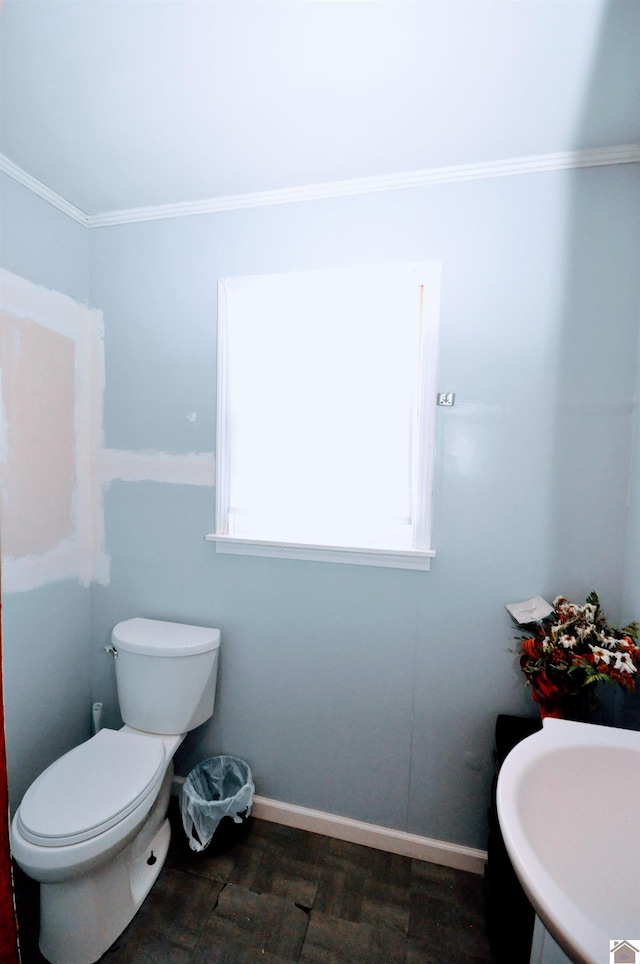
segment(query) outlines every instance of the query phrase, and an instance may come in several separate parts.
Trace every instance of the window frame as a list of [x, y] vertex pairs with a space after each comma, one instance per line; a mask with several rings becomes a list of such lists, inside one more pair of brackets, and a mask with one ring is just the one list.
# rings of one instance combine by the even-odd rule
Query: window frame
[[417, 410], [415, 414], [414, 456], [416, 467], [413, 495], [413, 546], [409, 548], [377, 548], [268, 540], [231, 535], [225, 529], [228, 523], [229, 465], [227, 350], [228, 315], [225, 292], [225, 278], [218, 279], [217, 407], [215, 531], [205, 536], [219, 553], [364, 565], [392, 568], [428, 570], [435, 551], [431, 545], [433, 513], [439, 312], [440, 304], [441, 263], [436, 261], [419, 261], [422, 280], [421, 307], [421, 333], [420, 342]]

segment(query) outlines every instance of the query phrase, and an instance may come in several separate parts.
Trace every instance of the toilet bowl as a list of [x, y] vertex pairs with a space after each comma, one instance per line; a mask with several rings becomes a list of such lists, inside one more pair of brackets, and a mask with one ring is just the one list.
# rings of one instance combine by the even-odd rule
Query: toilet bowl
[[[134, 619], [117, 625], [112, 635], [118, 689], [125, 726], [119, 730], [104, 729], [50, 765], [30, 786], [11, 822], [12, 856], [25, 873], [41, 884], [39, 949], [50, 964], [95, 964], [133, 918], [161, 870], [169, 847], [170, 831], [167, 813], [173, 774], [173, 755], [189, 730], [212, 715], [220, 638], [219, 631], [152, 620]], [[146, 720], [149, 730], [138, 728]], [[127, 721], [135, 717], [138, 727]]]

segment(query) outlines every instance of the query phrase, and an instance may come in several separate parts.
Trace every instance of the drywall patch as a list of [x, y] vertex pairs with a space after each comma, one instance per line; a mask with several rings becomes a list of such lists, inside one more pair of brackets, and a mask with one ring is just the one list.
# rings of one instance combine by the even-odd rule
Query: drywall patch
[[74, 342], [69, 337], [3, 311], [0, 315], [0, 366], [5, 376], [2, 381], [2, 398], [4, 431], [3, 473], [0, 487], [2, 499], [2, 548], [6, 555], [18, 558], [51, 550], [64, 540], [72, 538], [74, 532], [73, 499], [75, 484], [76, 443], [74, 417], [75, 401], [75, 375]]
[[55, 581], [83, 578], [79, 575], [85, 571], [85, 552], [76, 537], [60, 542], [53, 550], [38, 554], [31, 554], [20, 558], [2, 557], [2, 593], [25, 592]]
[[92, 582], [109, 584], [111, 562], [105, 550], [104, 492], [112, 480], [143, 481], [214, 487], [215, 481], [215, 458], [213, 453], [178, 454], [104, 449], [102, 438], [105, 375], [102, 313], [75, 302], [61, 293], [37, 286], [0, 268], [0, 316], [3, 329], [0, 348], [0, 465], [3, 473], [0, 488], [0, 521], [2, 525], [2, 587], [5, 592], [27, 591], [56, 580], [78, 578], [86, 587]]
[[133, 482], [144, 481], [152, 481], [173, 484], [214, 486], [215, 482], [215, 457], [213, 453], [191, 453], [182, 455], [159, 452], [135, 451], [104, 449], [97, 456], [96, 473], [97, 481], [103, 483], [116, 480]]
[[38, 286], [0, 268], [1, 353], [0, 358], [0, 456], [3, 480], [1, 501], [3, 588], [5, 592], [26, 591], [59, 579], [77, 577], [88, 586], [100, 561], [95, 524], [96, 487], [91, 469], [101, 439], [104, 378], [102, 315], [60, 293]]

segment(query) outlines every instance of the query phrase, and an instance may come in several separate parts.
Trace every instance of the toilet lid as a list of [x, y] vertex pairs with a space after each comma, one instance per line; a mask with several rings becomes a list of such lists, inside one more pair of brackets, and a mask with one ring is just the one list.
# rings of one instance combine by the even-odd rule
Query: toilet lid
[[150, 735], [102, 729], [95, 736], [58, 759], [37, 778], [26, 793], [18, 811], [20, 831], [25, 838], [42, 846], [61, 846], [89, 839], [121, 821], [143, 800], [163, 774], [165, 767], [165, 750], [162, 740]]

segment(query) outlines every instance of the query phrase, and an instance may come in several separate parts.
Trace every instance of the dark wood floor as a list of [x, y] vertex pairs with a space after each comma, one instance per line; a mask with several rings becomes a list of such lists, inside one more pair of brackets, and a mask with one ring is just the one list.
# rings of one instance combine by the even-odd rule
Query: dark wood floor
[[[299, 961], [308, 964], [482, 964], [492, 961], [484, 927], [482, 877], [414, 860], [263, 821], [250, 819], [239, 834], [233, 827], [232, 844], [224, 853], [192, 853], [185, 839], [176, 805], [172, 800], [173, 837], [168, 859], [157, 881], [133, 922], [101, 960], [105, 964], [276, 964]], [[44, 964], [37, 947], [37, 889], [18, 874], [18, 890], [23, 964]]]

